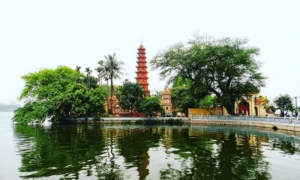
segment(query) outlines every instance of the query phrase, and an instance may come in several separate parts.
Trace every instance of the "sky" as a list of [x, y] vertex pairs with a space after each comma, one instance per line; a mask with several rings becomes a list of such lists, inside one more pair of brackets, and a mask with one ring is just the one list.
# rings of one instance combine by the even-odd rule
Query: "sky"
[[[187, 1], [171, 0], [153, 0], [149, 1], [131, 0], [124, 1], [118, 0], [105, 1], [93, 0], [86, 1], [70, 0], [53, 0], [49, 1], [29, 0], [0, 0], [0, 7], [0, 101], [5, 103], [16, 102], [25, 84], [20, 77], [31, 72], [35, 72], [44, 68], [55, 68], [62, 64], [72, 68], [80, 66], [84, 69], [88, 67], [95, 70], [98, 60], [104, 59], [104, 55], [116, 53], [117, 59], [125, 62], [125, 68], [127, 75], [114, 82], [120, 86], [125, 79], [135, 82], [136, 73], [137, 49], [142, 43], [146, 50], [147, 62], [160, 50], [162, 50], [175, 43], [188, 41], [195, 33], [221, 38], [225, 37], [236, 38], [247, 38], [249, 41], [248, 45], [260, 48], [260, 54], [256, 59], [264, 63], [260, 71], [267, 77], [266, 86], [261, 89], [260, 95], [266, 96], [271, 100], [282, 94], [288, 94], [293, 97], [300, 96], [300, 83], [298, 78], [300, 74], [299, 58], [300, 46], [300, 0], [283, 1], [275, 0], [257, 0], [245, 1], [235, 0], [217, 1], [191, 0]], [[164, 90], [166, 81], [159, 78], [159, 71], [151, 71], [148, 66], [149, 88], [151, 92]], [[96, 70], [92, 73], [96, 76]]]

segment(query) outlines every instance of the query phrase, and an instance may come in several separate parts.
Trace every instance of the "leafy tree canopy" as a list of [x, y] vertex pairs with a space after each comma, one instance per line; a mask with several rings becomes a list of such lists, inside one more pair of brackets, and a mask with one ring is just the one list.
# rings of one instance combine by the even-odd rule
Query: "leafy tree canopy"
[[202, 108], [203, 108], [210, 112], [210, 114], [215, 114], [216, 108], [218, 105], [217, 101], [216, 100], [216, 96], [210, 95], [208, 95], [199, 102], [199, 107]]
[[196, 35], [193, 39], [189, 40], [187, 44], [179, 43], [173, 45], [163, 51], [158, 52], [154, 58], [149, 62], [153, 69], [160, 69], [160, 75], [161, 79], [168, 78], [168, 83], [172, 83], [175, 79], [179, 77], [185, 82], [190, 82], [189, 90], [192, 92], [193, 97], [199, 100], [210, 94], [215, 94], [218, 102], [226, 108], [229, 114], [234, 114], [234, 103], [244, 97], [250, 97], [251, 94], [259, 92], [259, 89], [265, 85], [265, 78], [259, 70], [261, 63], [254, 58], [259, 54], [259, 49], [255, 47], [251, 47], [247, 45], [248, 41], [245, 39], [235, 39], [227, 38], [217, 39], [201, 37]]
[[154, 96], [147, 97], [142, 103], [139, 109], [140, 112], [145, 113], [145, 114], [150, 116], [151, 117], [157, 114], [158, 113], [163, 111], [163, 109], [161, 105], [160, 100], [158, 97]]
[[51, 114], [55, 114], [57, 118], [61, 116], [88, 116], [100, 113], [104, 110], [103, 106], [106, 94], [104, 90], [100, 87], [95, 87], [89, 90], [86, 83], [82, 82], [85, 76], [77, 71], [64, 66], [60, 66], [55, 69], [44, 69], [37, 72], [31, 73], [21, 77], [25, 82], [25, 86], [21, 93], [19, 99], [24, 101], [24, 106], [15, 110], [15, 115], [13, 119], [20, 122], [27, 122], [36, 119], [41, 119]]
[[180, 112], [184, 112], [187, 116], [188, 114], [188, 108], [194, 108], [198, 107], [198, 101], [192, 96], [191, 95], [189, 91], [189, 87], [187, 86], [176, 86], [171, 89], [171, 93], [172, 103], [173, 109], [177, 109]]
[[125, 81], [122, 88], [120, 87], [119, 86], [120, 91], [121, 92], [116, 94], [116, 95], [119, 100], [120, 107], [125, 110], [130, 110], [132, 116], [132, 111], [135, 110], [139, 110], [140, 105], [144, 99], [145, 97], [145, 92], [143, 88], [137, 83], [133, 83], [128, 81]]
[[276, 104], [278, 110], [279, 108], [280, 112], [280, 116], [283, 117], [285, 115], [287, 115], [288, 111], [288, 110], [293, 111], [292, 98], [290, 95], [286, 94], [282, 95], [280, 95], [274, 99], [274, 103]]

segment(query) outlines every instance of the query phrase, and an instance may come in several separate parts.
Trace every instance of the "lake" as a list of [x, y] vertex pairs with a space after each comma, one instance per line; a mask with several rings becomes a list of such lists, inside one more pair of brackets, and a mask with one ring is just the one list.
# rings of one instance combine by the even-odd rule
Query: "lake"
[[48, 128], [37, 126], [28, 126], [12, 124], [11, 120], [13, 112], [0, 112], [1, 131], [0, 142], [1, 146], [0, 161], [0, 179], [56, 179], [161, 179], [221, 179], [291, 179], [300, 180], [300, 135], [295, 132], [280, 132], [267, 129], [258, 129], [243, 127], [190, 126], [186, 125], [178, 126], [155, 125], [151, 126], [137, 125], [62, 125], [58, 124]]

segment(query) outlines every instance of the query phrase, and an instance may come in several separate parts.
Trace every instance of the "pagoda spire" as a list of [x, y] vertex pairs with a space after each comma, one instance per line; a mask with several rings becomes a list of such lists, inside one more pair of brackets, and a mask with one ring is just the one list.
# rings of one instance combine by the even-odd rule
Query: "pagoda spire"
[[138, 53], [137, 60], [137, 64], [136, 68], [137, 68], [136, 74], [136, 78], [135, 78], [137, 82], [138, 83], [142, 86], [145, 92], [146, 96], [149, 96], [150, 94], [150, 92], [148, 88], [149, 86], [148, 80], [147, 63], [145, 53], [146, 55], [145, 50], [147, 50], [143, 47], [142, 43], [142, 39], [141, 42], [141, 44], [139, 48], [136, 50], [138, 50], [137, 55]]

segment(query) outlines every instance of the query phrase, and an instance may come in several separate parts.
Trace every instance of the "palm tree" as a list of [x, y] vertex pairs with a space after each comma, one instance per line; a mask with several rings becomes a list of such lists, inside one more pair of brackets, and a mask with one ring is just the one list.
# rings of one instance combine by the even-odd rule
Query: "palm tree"
[[100, 66], [95, 69], [98, 73], [98, 79], [99, 85], [102, 85], [102, 78], [105, 76], [106, 72], [105, 74], [105, 69], [103, 65], [104, 65], [104, 61], [102, 60], [101, 59], [98, 63]]
[[160, 100], [162, 97], [162, 96], [161, 92], [160, 92], [156, 90], [154, 92], [154, 96], [158, 97]]
[[121, 74], [122, 75], [126, 73], [123, 72], [125, 63], [122, 61], [118, 61], [116, 57], [116, 53], [112, 54], [114, 55], [103, 56], [105, 57], [105, 61], [103, 61], [103, 68], [104, 74], [108, 75], [107, 76], [106, 79], [109, 80], [110, 80], [110, 87], [111, 85], [110, 92], [110, 106], [111, 104], [110, 111], [111, 109], [110, 113], [112, 113], [112, 97], [114, 92], [113, 79], [119, 79]]
[[76, 71], [80, 73], [81, 66], [76, 66]]
[[88, 86], [89, 90], [90, 88], [90, 75], [92, 72], [92, 71], [88, 66], [85, 70], [86, 74], [87, 72], [87, 77], [89, 81]]
[[101, 72], [102, 74], [102, 68], [101, 67], [98, 67], [95, 69], [98, 73], [98, 79], [99, 85], [102, 85], [102, 77]]

